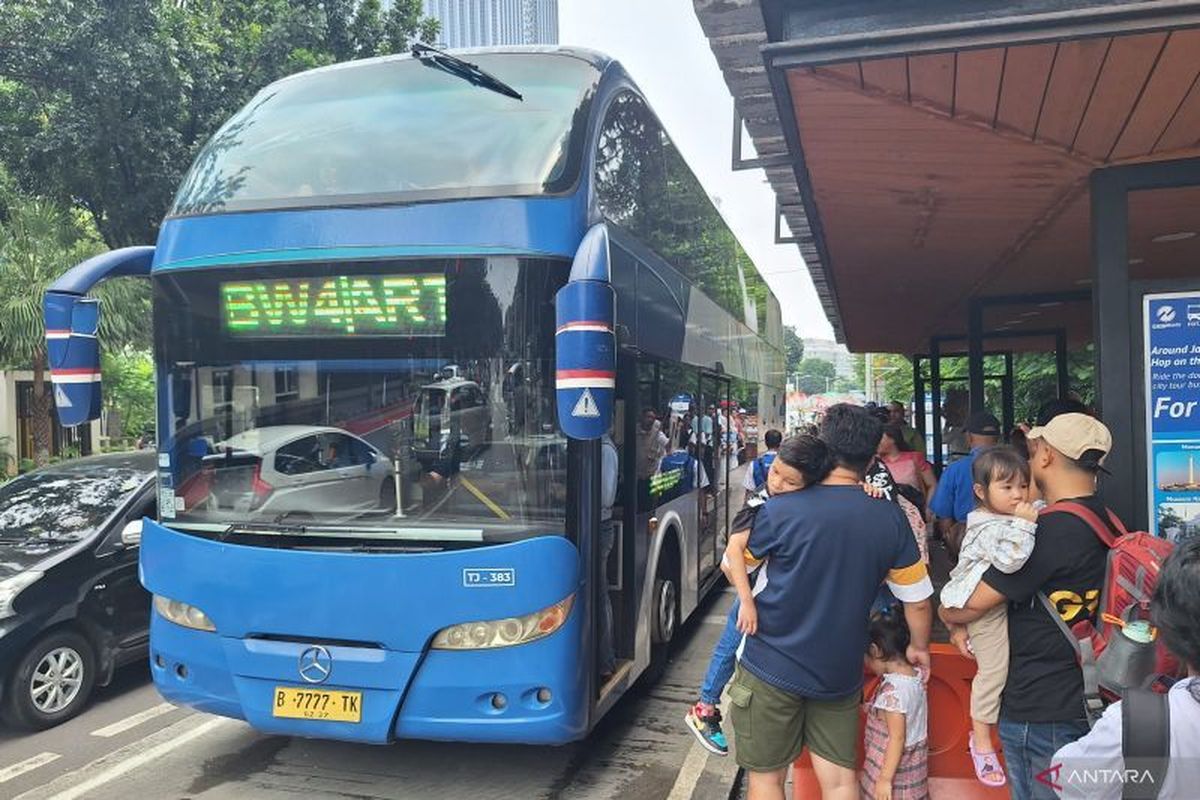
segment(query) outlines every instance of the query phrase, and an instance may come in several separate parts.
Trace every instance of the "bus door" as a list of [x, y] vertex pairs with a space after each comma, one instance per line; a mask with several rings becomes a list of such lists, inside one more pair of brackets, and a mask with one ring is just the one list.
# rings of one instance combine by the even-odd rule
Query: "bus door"
[[728, 378], [702, 373], [698, 406], [703, 417], [697, 429], [697, 456], [701, 461], [709, 480], [708, 489], [698, 493], [699, 513], [698, 560], [698, 585], [702, 587], [718, 571], [727, 536], [726, 528], [730, 494], [728, 466], [728, 458], [723, 457], [722, 441], [723, 437], [721, 408], [730, 400], [730, 382]]
[[[598, 652], [599, 679], [596, 683], [597, 695], [604, 695], [606, 687], [618, 683], [628, 670], [634, 656], [637, 615], [636, 579], [633, 574], [639, 563], [645, 566], [647, 537], [636, 537], [639, 514], [636, 456], [636, 430], [639, 402], [638, 369], [633, 360], [623, 357], [618, 360], [616, 393], [611, 434], [618, 458], [617, 493], [609, 521], [602, 523], [602, 534], [613, 538], [605, 563], [605, 584], [600, 590], [611, 602], [613, 647], [615, 658], [615, 672], [607, 682], [603, 661]], [[596, 630], [600, 630], [604, 608], [598, 603]]]

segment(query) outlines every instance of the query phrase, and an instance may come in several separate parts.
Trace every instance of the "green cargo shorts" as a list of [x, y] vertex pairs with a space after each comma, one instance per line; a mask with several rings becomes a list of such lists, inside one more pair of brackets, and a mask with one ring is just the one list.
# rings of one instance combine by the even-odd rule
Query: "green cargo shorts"
[[739, 663], [729, 688], [730, 714], [734, 735], [735, 758], [738, 765], [753, 772], [771, 772], [789, 766], [806, 747], [814, 754], [839, 766], [855, 770], [861, 696], [861, 691], [833, 700], [819, 700], [797, 696], [764, 682], [747, 671]]

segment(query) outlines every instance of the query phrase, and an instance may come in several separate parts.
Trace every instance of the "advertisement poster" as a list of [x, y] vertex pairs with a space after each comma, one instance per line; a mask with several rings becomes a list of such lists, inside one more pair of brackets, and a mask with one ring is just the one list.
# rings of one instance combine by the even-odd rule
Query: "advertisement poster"
[[1146, 410], [1150, 514], [1150, 531], [1177, 542], [1200, 534], [1200, 292], [1145, 295], [1143, 307], [1146, 369]]

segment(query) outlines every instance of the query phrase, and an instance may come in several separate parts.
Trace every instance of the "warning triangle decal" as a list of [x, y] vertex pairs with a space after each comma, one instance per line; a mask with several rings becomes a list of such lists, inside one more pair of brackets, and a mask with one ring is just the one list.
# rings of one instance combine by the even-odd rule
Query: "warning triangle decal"
[[582, 394], [575, 405], [572, 411], [572, 417], [589, 418], [595, 418], [601, 416], [598, 407], [590, 390], [585, 388]]
[[56, 406], [59, 408], [72, 408], [73, 406], [65, 392], [61, 386], [56, 386], [54, 390], [54, 395]]

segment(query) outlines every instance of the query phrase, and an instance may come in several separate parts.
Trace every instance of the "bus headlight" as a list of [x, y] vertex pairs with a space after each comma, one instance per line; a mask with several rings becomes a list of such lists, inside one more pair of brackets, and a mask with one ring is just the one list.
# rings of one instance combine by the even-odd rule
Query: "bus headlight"
[[216, 632], [216, 627], [203, 611], [196, 607], [186, 603], [161, 596], [155, 594], [153, 601], [156, 611], [165, 619], [182, 627], [205, 631]]
[[562, 601], [540, 611], [522, 616], [457, 624], [440, 630], [434, 637], [431, 647], [435, 649], [454, 650], [467, 650], [506, 647], [528, 643], [552, 634], [565, 623], [573, 605], [574, 593]]

